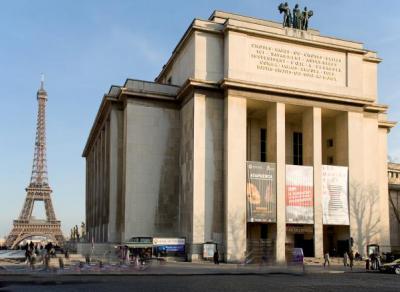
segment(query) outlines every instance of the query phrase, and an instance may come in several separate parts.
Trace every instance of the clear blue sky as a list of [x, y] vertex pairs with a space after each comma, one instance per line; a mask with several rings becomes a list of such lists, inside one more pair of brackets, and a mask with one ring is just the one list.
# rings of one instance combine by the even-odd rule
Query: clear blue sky
[[[32, 163], [37, 105], [36, 94], [39, 84], [41, 71], [46, 74], [46, 88], [49, 94], [47, 122], [49, 180], [54, 191], [53, 201], [58, 218], [62, 220], [64, 232], [84, 220], [85, 196], [85, 164], [81, 154], [103, 94], [108, 90], [111, 84], [122, 84], [128, 77], [152, 81], [169, 57], [176, 44], [194, 18], [207, 19], [214, 9], [278, 21], [282, 20], [276, 8], [281, 1], [270, 0], [148, 1], [77, 1], [21, 1], [1, 1], [0, 12], [0, 97], [1, 104], [0, 127], [0, 237], [6, 235], [20, 212], [26, 195], [24, 188], [28, 185]], [[307, 6], [315, 12], [310, 24], [324, 35], [364, 42], [366, 48], [378, 51], [379, 55], [383, 60], [379, 67], [379, 102], [391, 106], [389, 116], [391, 120], [399, 120], [400, 106], [400, 59], [398, 55], [400, 51], [400, 1], [300, 1], [301, 6]], [[389, 138], [389, 154], [398, 160], [400, 156], [400, 127], [391, 131]], [[289, 1], [290, 5], [294, 5], [296, 1]]]

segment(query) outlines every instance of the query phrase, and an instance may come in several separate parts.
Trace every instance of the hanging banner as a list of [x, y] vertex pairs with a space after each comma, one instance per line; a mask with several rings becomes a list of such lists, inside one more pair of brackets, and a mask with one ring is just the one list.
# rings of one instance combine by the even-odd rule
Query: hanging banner
[[256, 162], [249, 161], [247, 164], [247, 188], [246, 192], [247, 200], [247, 222], [276, 222], [276, 166], [274, 163]]
[[348, 196], [348, 167], [326, 165], [322, 165], [322, 191], [323, 213], [323, 224], [336, 225], [349, 225]]
[[313, 167], [309, 166], [290, 165], [286, 165], [286, 222], [289, 223], [310, 224], [314, 224], [313, 215]]

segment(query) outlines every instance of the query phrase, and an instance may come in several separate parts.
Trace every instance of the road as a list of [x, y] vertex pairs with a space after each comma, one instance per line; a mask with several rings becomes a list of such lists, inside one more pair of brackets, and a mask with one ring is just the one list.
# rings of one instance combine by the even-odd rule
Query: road
[[39, 284], [36, 280], [21, 283], [4, 282], [5, 278], [1, 278], [6, 287], [0, 288], [0, 291], [21, 291], [25, 292], [44, 291], [138, 291], [188, 291], [192, 292], [203, 291], [228, 291], [232, 292], [239, 291], [247, 292], [254, 291], [321, 291], [325, 292], [334, 291], [400, 291], [400, 276], [396, 275], [373, 273], [323, 273], [317, 274], [294, 275], [290, 274], [243, 275], [181, 275], [177, 276], [169, 275], [124, 275], [90, 276], [86, 275], [69, 277], [55, 277], [51, 280], [41, 280]]

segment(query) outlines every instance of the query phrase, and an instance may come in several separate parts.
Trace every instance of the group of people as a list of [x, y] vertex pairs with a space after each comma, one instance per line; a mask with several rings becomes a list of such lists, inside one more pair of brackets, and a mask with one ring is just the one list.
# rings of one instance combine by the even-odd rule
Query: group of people
[[121, 261], [121, 263], [123, 263], [127, 264], [132, 263], [136, 265], [143, 264], [146, 260], [151, 258], [152, 256], [151, 248], [131, 248], [131, 249], [126, 246], [119, 246], [117, 252], [118, 257]]
[[25, 251], [25, 262], [30, 265], [29, 266], [34, 271], [36, 262], [40, 262], [41, 261], [45, 265], [45, 269], [49, 268], [50, 257], [54, 257], [55, 255], [56, 246], [55, 246], [50, 242], [43, 246], [42, 244], [34, 243], [31, 241], [30, 243], [26, 243], [23, 247]]
[[[354, 263], [355, 258], [357, 254], [355, 255], [352, 249], [348, 252], [345, 252], [343, 256], [343, 265], [346, 267], [350, 267], [351, 271], [353, 269]], [[323, 263], [324, 269], [326, 266], [330, 266], [330, 257], [329, 252], [325, 252], [324, 255], [324, 265]]]

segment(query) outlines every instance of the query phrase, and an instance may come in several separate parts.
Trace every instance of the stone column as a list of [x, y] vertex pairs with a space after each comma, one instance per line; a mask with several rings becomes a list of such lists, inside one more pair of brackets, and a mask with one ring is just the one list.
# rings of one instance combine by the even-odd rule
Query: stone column
[[108, 157], [109, 155], [109, 203], [109, 209], [108, 240], [111, 242], [116, 242], [122, 239], [118, 233], [117, 217], [119, 211], [117, 207], [118, 205], [117, 201], [118, 199], [118, 176], [121, 175], [118, 170], [118, 161], [119, 149], [118, 141], [120, 133], [119, 134], [118, 119], [118, 113], [116, 109], [112, 109], [110, 113], [109, 135], [110, 143]]
[[[348, 112], [347, 115], [348, 143], [348, 156], [349, 178], [349, 200], [350, 222], [350, 235], [354, 241], [354, 245], [353, 247], [354, 251], [359, 251], [362, 255], [365, 254], [363, 246], [363, 234], [362, 227], [360, 222], [361, 216], [357, 216], [358, 212], [357, 203], [363, 201], [364, 185], [364, 165], [363, 158], [364, 160], [363, 130], [363, 113], [355, 112]], [[371, 143], [374, 141], [369, 141], [367, 142]]]
[[277, 197], [276, 203], [277, 207], [277, 219], [276, 226], [277, 224], [276, 245], [276, 261], [283, 264], [285, 260], [286, 223], [285, 192], [285, 169], [286, 165], [285, 156], [285, 103], [275, 103], [270, 106], [267, 113], [267, 161], [276, 163]]
[[246, 133], [247, 111], [247, 103], [246, 99], [229, 95], [229, 90], [225, 99], [224, 127], [225, 133], [224, 163], [225, 169], [224, 177], [225, 175], [225, 240], [226, 252], [225, 257], [228, 262], [237, 262], [243, 260], [245, 256], [246, 244]]
[[193, 113], [194, 113], [193, 128], [194, 143], [193, 150], [193, 209], [192, 244], [193, 242], [191, 260], [198, 260], [201, 253], [201, 248], [204, 241], [205, 211], [205, 113], [206, 107], [205, 100], [205, 96], [201, 94], [196, 93], [194, 94]]
[[314, 191], [314, 256], [321, 258], [323, 257], [323, 228], [322, 205], [322, 177], [321, 179], [322, 171], [322, 150], [321, 112], [321, 108], [314, 107], [306, 110], [303, 114], [303, 160], [305, 165], [313, 166], [313, 170], [314, 176], [313, 175]]
[[382, 246], [386, 246], [382, 252], [389, 252], [388, 248], [390, 245], [390, 211], [388, 202], [389, 202], [388, 177], [387, 166], [387, 138], [388, 130], [385, 128], [379, 128], [378, 135], [379, 146], [378, 150], [379, 154], [378, 162], [379, 166], [378, 171], [379, 178], [378, 180], [379, 184], [380, 212], [380, 243]]

